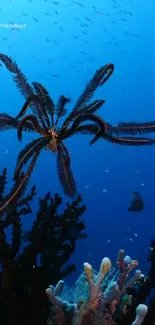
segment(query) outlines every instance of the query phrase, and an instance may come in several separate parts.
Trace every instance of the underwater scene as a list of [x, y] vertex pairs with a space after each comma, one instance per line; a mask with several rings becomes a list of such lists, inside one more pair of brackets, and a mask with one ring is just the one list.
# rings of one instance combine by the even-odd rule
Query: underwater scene
[[1, 90], [0, 121], [0, 312], [0, 325], [155, 325], [155, 79], [155, 31], [154, 27], [155, 2], [132, 0], [77, 0], [6, 0], [0, 2], [0, 76]]

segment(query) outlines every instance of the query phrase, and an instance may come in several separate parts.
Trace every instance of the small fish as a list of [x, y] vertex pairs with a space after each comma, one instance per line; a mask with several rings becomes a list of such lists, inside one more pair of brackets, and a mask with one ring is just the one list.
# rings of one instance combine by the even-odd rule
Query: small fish
[[32, 17], [33, 20], [37, 22], [39, 22], [37, 21], [39, 20], [34, 17]]
[[54, 5], [58, 5], [59, 3], [60, 2], [54, 1], [49, 1]]
[[131, 212], [141, 212], [144, 208], [144, 203], [142, 198], [138, 192], [134, 191], [133, 191], [130, 201], [130, 206], [129, 204], [128, 211]]
[[77, 1], [72, 1], [72, 3], [76, 4], [83, 8], [84, 8], [84, 5], [81, 3]]
[[93, 23], [93, 20], [88, 17], [85, 17], [86, 20], [92, 23]]
[[88, 58], [88, 61], [93, 62], [94, 62], [94, 60], [90, 58]]
[[85, 24], [82, 25], [86, 27], [89, 28], [89, 25]]
[[104, 13], [100, 11], [95, 10], [94, 12], [101, 15], [104, 15]]
[[51, 41], [56, 44], [58, 44], [58, 42], [57, 41], [52, 39]]

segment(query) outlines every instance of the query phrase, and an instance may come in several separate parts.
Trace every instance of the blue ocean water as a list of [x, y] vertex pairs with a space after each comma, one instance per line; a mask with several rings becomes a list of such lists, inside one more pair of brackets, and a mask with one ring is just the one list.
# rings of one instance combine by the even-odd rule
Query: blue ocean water
[[[145, 122], [154, 120], [154, 69], [155, 40], [154, 23], [155, 4], [152, 0], [148, 7], [148, 1], [117, 0], [101, 1], [84, 0], [78, 1], [64, 0], [53, 1], [33, 0], [21, 0], [11, 1], [7, 0], [1, 5], [0, 13], [1, 52], [10, 56], [17, 61], [19, 66], [30, 82], [35, 81], [41, 82], [48, 90], [54, 102], [62, 93], [72, 99], [70, 109], [84, 89], [86, 83], [101, 66], [108, 63], [113, 63], [115, 67], [114, 73], [104, 86], [96, 91], [94, 99], [105, 99], [106, 103], [100, 111], [100, 116], [106, 121], [115, 125], [121, 121], [132, 121]], [[154, 237], [154, 188], [155, 171], [154, 166], [155, 152], [154, 146], [148, 147], [126, 147], [108, 143], [100, 139], [94, 146], [89, 147], [90, 136], [77, 136], [65, 141], [71, 155], [71, 165], [76, 180], [78, 191], [87, 207], [84, 217], [88, 239], [77, 242], [77, 248], [72, 260], [77, 266], [77, 273], [81, 273], [83, 261], [88, 261], [97, 269], [103, 256], [109, 256], [115, 265], [116, 255], [119, 248], [124, 248], [129, 255], [138, 260], [143, 271], [147, 271], [147, 264], [145, 260], [148, 254], [150, 238]], [[64, 195], [57, 178], [55, 157], [48, 152], [42, 152], [32, 177], [29, 187], [36, 183], [38, 196], [43, 196], [48, 191], [54, 193], [58, 192], [64, 199], [64, 203], [69, 200]], [[8, 172], [8, 181], [7, 190], [9, 191], [18, 153], [30, 140], [34, 139], [34, 135], [24, 134], [23, 143], [18, 143], [16, 131], [1, 132], [0, 159], [0, 170], [7, 166]], [[13, 82], [9, 72], [5, 68], [1, 68], [1, 111], [14, 116], [18, 113], [23, 104], [23, 99]], [[137, 191], [143, 196], [145, 207], [142, 213], [129, 213], [127, 209], [130, 200], [130, 196], [133, 190]], [[25, 219], [25, 230], [30, 227], [34, 219], [34, 215]], [[15, 28], [8, 28], [6, 24], [16, 24]], [[32, 210], [36, 211], [37, 206], [37, 199]], [[73, 273], [73, 279], [78, 274]]]

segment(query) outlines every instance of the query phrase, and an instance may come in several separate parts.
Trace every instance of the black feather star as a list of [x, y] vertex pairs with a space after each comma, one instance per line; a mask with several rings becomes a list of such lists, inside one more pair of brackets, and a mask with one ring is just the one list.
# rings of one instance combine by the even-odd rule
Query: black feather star
[[12, 78], [15, 83], [17, 88], [20, 92], [22, 96], [24, 96], [26, 102], [23, 107], [21, 111], [16, 117], [16, 119], [18, 119], [24, 115], [29, 106], [31, 107], [33, 113], [39, 120], [43, 127], [47, 127], [47, 122], [46, 118], [47, 118], [46, 110], [45, 110], [43, 105], [40, 105], [40, 98], [37, 97], [39, 96], [36, 96], [34, 91], [32, 87], [27, 81], [26, 77], [24, 75], [21, 71], [16, 62], [10, 57], [6, 55], [1, 53], [0, 55], [0, 59], [2, 62], [6, 67], [12, 74]]
[[[36, 95], [41, 99], [42, 105], [44, 102], [45, 108], [46, 110], [49, 115], [52, 125], [54, 122], [55, 106], [55, 105], [48, 92], [45, 88], [44, 86], [37, 82], [34, 82], [32, 83], [35, 90]], [[29, 99], [32, 101], [32, 98]]]
[[[64, 192], [67, 196], [72, 197], [76, 195], [76, 183], [71, 168], [71, 161], [69, 153], [64, 143], [64, 140], [76, 134], [90, 134], [94, 136], [90, 143], [91, 145], [100, 138], [115, 144], [135, 146], [150, 145], [154, 144], [155, 140], [146, 138], [141, 138], [133, 137], [133, 135], [154, 132], [155, 122], [145, 123], [120, 123], [118, 126], [114, 127], [107, 123], [97, 115], [93, 115], [104, 105], [105, 100], [96, 100], [90, 104], [90, 101], [96, 89], [104, 84], [112, 74], [114, 70], [114, 64], [107, 64], [96, 71], [94, 76], [87, 84], [70, 113], [67, 115], [66, 105], [70, 102], [70, 99], [61, 94], [56, 105], [51, 98], [44, 86], [37, 82], [32, 82], [33, 88], [28, 84], [26, 79], [14, 61], [5, 55], [0, 54], [0, 59], [12, 74], [17, 87], [24, 96], [26, 101], [16, 118], [12, 118], [6, 114], [1, 114], [0, 119], [0, 130], [4, 129], [17, 128], [18, 139], [22, 140], [23, 131], [33, 131], [40, 135], [40, 138], [34, 140], [25, 147], [18, 156], [17, 163], [15, 170], [15, 178], [19, 178], [23, 171], [23, 169], [30, 159], [32, 159], [27, 171], [14, 192], [10, 194], [8, 198], [0, 206], [0, 212], [6, 207], [8, 201], [13, 202], [14, 198], [22, 193], [22, 188], [25, 189], [27, 185], [39, 155], [43, 149], [48, 150], [57, 155], [57, 168], [59, 180]], [[30, 106], [34, 114], [25, 115]], [[64, 118], [61, 126], [59, 126], [60, 119]], [[94, 122], [89, 125], [89, 121]], [[85, 124], [81, 123], [88, 122]]]
[[7, 114], [3, 113], [0, 113], [0, 130], [2, 130], [17, 129], [19, 124], [19, 123], [16, 119], [12, 117]]
[[33, 155], [37, 153], [37, 152], [41, 152], [41, 150], [47, 146], [50, 142], [50, 137], [42, 137], [35, 140], [34, 140], [25, 147], [20, 153], [18, 157], [16, 166], [15, 171], [15, 177], [18, 177], [23, 167], [28, 161], [29, 159], [33, 157]]
[[155, 121], [152, 121], [148, 122], [141, 123], [131, 122], [123, 122], [119, 123], [116, 127], [109, 125], [108, 128], [109, 132], [118, 135], [136, 135], [147, 134], [155, 132]]
[[83, 114], [78, 116], [75, 120], [72, 125], [72, 129], [75, 133], [77, 128], [81, 122], [90, 120], [97, 123], [98, 125], [99, 123], [100, 129], [97, 129], [95, 133], [96, 134], [94, 138], [91, 140], [90, 145], [91, 145], [97, 141], [102, 135], [103, 134], [105, 134], [107, 129], [106, 123], [99, 117], [93, 114], [87, 113], [88, 114]]
[[[56, 105], [54, 103], [44, 86], [37, 82], [32, 83], [33, 89], [28, 83], [26, 78], [21, 71], [18, 66], [10, 57], [0, 54], [0, 60], [4, 63], [6, 67], [12, 74], [17, 87], [24, 96], [26, 101], [16, 118], [12, 118], [4, 114], [3, 114], [8, 121], [0, 125], [2, 129], [17, 128], [18, 139], [22, 140], [23, 131], [26, 130], [36, 132], [42, 137], [33, 141], [24, 148], [19, 155], [15, 171], [15, 177], [18, 178], [23, 171], [23, 169], [31, 158], [32, 162], [22, 181], [23, 186], [27, 185], [26, 179], [29, 180], [31, 174], [30, 170], [34, 168], [33, 159], [36, 161], [43, 148], [47, 149], [57, 154], [57, 165], [58, 177], [64, 192], [68, 196], [73, 197], [76, 193], [76, 185], [73, 174], [71, 170], [71, 163], [69, 153], [63, 141], [63, 140], [75, 134], [71, 124], [75, 122], [75, 127], [80, 122], [88, 119], [96, 123], [96, 136], [98, 136], [102, 129], [102, 134], [106, 129], [106, 125], [104, 121], [94, 114], [106, 102], [103, 100], [96, 100], [88, 105], [87, 104], [93, 96], [95, 90], [106, 82], [113, 72], [114, 66], [109, 64], [96, 71], [95, 75], [86, 86], [84, 91], [71, 111], [65, 119], [67, 111], [66, 106], [71, 100], [63, 95], [60, 96]], [[19, 187], [6, 199], [4, 206], [6, 206], [8, 200], [14, 199], [21, 192], [21, 185], [19, 182]], [[25, 115], [29, 107], [36, 108], [32, 110], [33, 114]], [[61, 128], [59, 126], [59, 121], [64, 117], [64, 121]], [[0, 206], [3, 210], [3, 203]], [[96, 141], [95, 136], [93, 141]]]
[[2, 62], [6, 67], [13, 75], [13, 79], [17, 87], [20, 91], [21, 93], [26, 99], [33, 94], [33, 90], [31, 86], [27, 83], [27, 79], [26, 78], [23, 74], [19, 68], [17, 64], [12, 58], [7, 56], [3, 54], [0, 54], [0, 59]]
[[[62, 128], [65, 130], [72, 121], [79, 115], [83, 114], [83, 112], [86, 113], [91, 113], [91, 108], [93, 108], [96, 103], [96, 102], [92, 103], [92, 107], [86, 105], [90, 100], [93, 96], [95, 91], [98, 87], [103, 85], [110, 77], [112, 74], [114, 70], [114, 65], [112, 64], [107, 64], [96, 71], [95, 75], [93, 77], [87, 84], [83, 92], [78, 99], [70, 114], [67, 117], [63, 123]], [[96, 101], [100, 103], [98, 109], [104, 104], [104, 101]]]
[[[100, 138], [112, 143], [115, 144], [126, 146], [149, 146], [155, 144], [155, 139], [150, 138], [140, 137], [126, 136], [127, 134], [132, 134], [132, 132], [123, 132], [116, 130], [117, 127], [113, 127], [106, 123], [101, 119], [100, 118], [100, 123], [96, 124], [88, 124], [80, 125], [81, 121], [84, 121], [84, 119], [80, 117], [73, 124], [73, 130], [74, 134], [78, 134], [89, 135], [87, 134], [95, 135], [95, 136], [90, 142], [90, 146]], [[90, 120], [95, 121], [95, 120], [93, 115], [93, 118], [86, 118], [85, 121]], [[143, 134], [139, 132], [137, 132], [136, 135], [139, 134]], [[103, 124], [104, 122], [105, 128], [104, 128], [102, 124]], [[125, 136], [120, 136], [123, 133]], [[98, 124], [100, 124], [100, 129], [98, 125]], [[145, 132], [148, 133], [150, 132]]]
[[[17, 119], [12, 117], [9, 115], [4, 113], [0, 113], [0, 131], [14, 129], [18, 129], [19, 123], [20, 123]], [[31, 123], [27, 122], [28, 123], [25, 123], [23, 130], [29, 132], [33, 132], [34, 130]]]
[[25, 192], [30, 178], [34, 168], [40, 152], [38, 150], [38, 152], [34, 154], [33, 158], [25, 174], [20, 174], [17, 180], [16, 185], [12, 190], [5, 198], [0, 204], [0, 212], [4, 211], [7, 208], [9, 204], [14, 205], [14, 203], [16, 204], [17, 200], [16, 202], [17, 196], [19, 200], [21, 196], [22, 197]]
[[68, 195], [68, 193], [73, 193], [73, 197], [76, 192], [76, 184], [70, 166], [70, 162], [69, 154], [68, 152], [66, 157], [66, 150], [67, 150], [62, 144], [58, 144], [57, 164], [58, 176], [60, 182], [63, 188], [65, 194]]

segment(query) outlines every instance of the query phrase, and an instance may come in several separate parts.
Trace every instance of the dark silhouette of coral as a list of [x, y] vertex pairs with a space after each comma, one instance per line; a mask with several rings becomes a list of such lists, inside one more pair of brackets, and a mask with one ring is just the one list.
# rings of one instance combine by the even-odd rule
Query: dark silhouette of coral
[[[82, 233], [85, 228], [84, 222], [79, 219], [87, 208], [83, 205], [81, 205], [82, 199], [80, 195], [73, 201], [67, 205], [63, 211], [57, 212], [62, 202], [61, 197], [57, 194], [52, 197], [48, 192], [43, 199], [39, 199], [39, 207], [32, 228], [29, 233], [26, 246], [23, 245], [23, 217], [33, 212], [30, 205], [36, 194], [36, 188], [33, 186], [30, 193], [23, 197], [21, 196], [14, 200], [13, 204], [8, 205], [4, 212], [0, 214], [0, 308], [0, 322], [4, 325], [23, 325], [32, 324], [43, 325], [46, 323], [48, 310], [48, 302], [45, 294], [45, 290], [51, 281], [56, 284], [58, 280], [72, 273], [77, 268], [72, 264], [66, 267], [65, 265], [75, 250], [77, 239], [86, 238], [86, 234]], [[7, 173], [5, 168], [0, 176], [0, 201], [2, 201], [7, 180]], [[11, 243], [6, 233], [8, 227], [12, 228]], [[13, 188], [16, 188], [17, 184], [20, 180], [14, 180]]]

